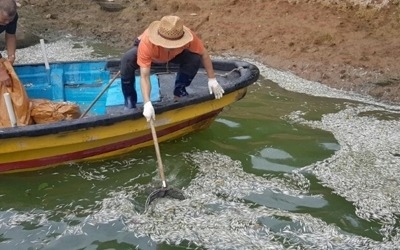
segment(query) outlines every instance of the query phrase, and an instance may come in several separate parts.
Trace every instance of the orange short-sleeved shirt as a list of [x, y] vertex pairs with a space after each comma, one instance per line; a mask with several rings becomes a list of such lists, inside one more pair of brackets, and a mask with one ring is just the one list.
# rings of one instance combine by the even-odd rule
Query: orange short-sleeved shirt
[[147, 29], [139, 36], [140, 42], [138, 48], [137, 62], [140, 67], [150, 68], [152, 62], [159, 63], [164, 63], [169, 61], [179, 54], [185, 49], [187, 49], [190, 51], [201, 55], [204, 51], [204, 45], [200, 39], [195, 33], [191, 31], [193, 36], [193, 40], [184, 46], [179, 48], [173, 49], [166, 49], [162, 47], [152, 44], [149, 39]]

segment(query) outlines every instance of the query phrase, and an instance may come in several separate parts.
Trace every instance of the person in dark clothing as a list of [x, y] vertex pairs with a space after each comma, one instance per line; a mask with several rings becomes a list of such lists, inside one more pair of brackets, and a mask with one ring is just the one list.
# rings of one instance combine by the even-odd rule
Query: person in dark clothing
[[[0, 33], [5, 32], [5, 41], [7, 53], [7, 58], [10, 63], [13, 64], [15, 60], [16, 44], [16, 33], [18, 17], [17, 10], [17, 6], [15, 0], [0, 0]], [[0, 84], [4, 84], [9, 87], [12, 83], [10, 77], [7, 72], [5, 68], [0, 68]], [[2, 57], [1, 53], [0, 57]]]

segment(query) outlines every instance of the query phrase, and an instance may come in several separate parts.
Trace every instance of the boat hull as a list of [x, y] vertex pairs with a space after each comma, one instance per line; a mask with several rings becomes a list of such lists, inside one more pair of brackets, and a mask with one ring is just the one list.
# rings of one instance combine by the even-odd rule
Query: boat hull
[[[142, 114], [143, 99], [138, 91], [138, 109], [124, 109], [124, 99], [121, 89], [121, 80], [117, 78], [120, 67], [120, 60], [99, 61], [53, 62], [48, 70], [41, 64], [14, 65], [14, 68], [30, 99], [44, 99], [56, 102], [69, 102], [79, 106], [85, 115], [77, 119], [64, 119], [56, 122], [38, 123], [34, 125], [0, 128], [0, 173], [9, 173], [41, 169], [62, 164], [102, 159], [130, 152], [153, 144], [150, 127], [148, 123]], [[177, 99], [173, 95], [176, 75], [179, 70], [179, 65], [169, 64], [152, 64], [151, 81], [151, 98], [156, 114], [155, 124], [158, 140], [162, 142], [204, 129], [208, 128], [223, 109], [241, 99], [245, 96], [248, 86], [257, 81], [259, 74], [258, 68], [252, 64], [244, 61], [235, 61], [222, 60], [213, 62], [216, 77], [225, 92], [222, 98], [216, 99], [209, 92], [207, 84], [208, 79], [205, 70], [201, 68], [187, 89], [189, 96]], [[140, 76], [136, 76], [136, 90], [140, 89]]]
[[[2, 150], [0, 153], [0, 173], [8, 173], [41, 169], [67, 163], [102, 159], [130, 152], [153, 144], [149, 125], [144, 118], [138, 119], [129, 119], [129, 115], [126, 119], [111, 124], [99, 125], [54, 133], [42, 135], [38, 135], [15, 137], [0, 140], [0, 146]], [[222, 98], [199, 103], [175, 109], [158, 114], [155, 123], [159, 142], [161, 142], [182, 136], [190, 133], [208, 128], [212, 123], [220, 112], [226, 107], [244, 97], [247, 88], [241, 88], [226, 95]]]

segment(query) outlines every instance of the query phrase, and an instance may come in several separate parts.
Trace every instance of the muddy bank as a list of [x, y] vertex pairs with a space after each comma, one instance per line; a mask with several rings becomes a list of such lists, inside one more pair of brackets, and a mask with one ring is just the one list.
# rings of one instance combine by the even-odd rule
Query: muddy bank
[[83, 38], [100, 40], [118, 48], [128, 48], [132, 43], [133, 39], [143, 31], [150, 22], [160, 18], [164, 15], [173, 14], [181, 16], [189, 27], [196, 31], [203, 39], [209, 51], [214, 55], [228, 54], [253, 58], [273, 68], [291, 72], [306, 79], [320, 82], [334, 88], [354, 91], [372, 96], [382, 101], [400, 103], [400, 65], [398, 61], [400, 54], [400, 14], [398, 1], [300, 1], [278, 0], [266, 1], [220, 0], [222, 1], [166, 0], [162, 2], [153, 0], [142, 1], [124, 0], [105, 1], [43, 0], [23, 0], [19, 9], [21, 25], [34, 34], [51, 40], [68, 33]]

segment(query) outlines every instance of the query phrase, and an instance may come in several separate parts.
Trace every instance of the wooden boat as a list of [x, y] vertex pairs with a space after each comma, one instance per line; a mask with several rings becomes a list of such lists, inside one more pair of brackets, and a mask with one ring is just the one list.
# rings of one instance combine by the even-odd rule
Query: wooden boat
[[[138, 109], [124, 109], [124, 99], [120, 89], [120, 79], [115, 77], [115, 81], [111, 84], [111, 80], [119, 70], [119, 61], [115, 60], [101, 61], [53, 62], [48, 65], [38, 64], [15, 65], [14, 69], [25, 88], [29, 98], [34, 99], [42, 98], [54, 101], [66, 101], [78, 104], [81, 111], [90, 111], [81, 118], [56, 122], [4, 128], [0, 128], [0, 173], [5, 173], [34, 170], [66, 163], [106, 158], [129, 152], [153, 144], [150, 128], [142, 114], [142, 110], [139, 80], [135, 81], [138, 94]], [[238, 60], [213, 60], [217, 79], [226, 92], [220, 100], [209, 94], [207, 83], [207, 75], [202, 67], [187, 90], [190, 96], [176, 100], [173, 96], [173, 88], [177, 65], [155, 65], [152, 69], [151, 81], [152, 87], [151, 98], [156, 114], [155, 124], [159, 142], [179, 137], [192, 132], [208, 128], [222, 109], [245, 97], [248, 86], [258, 80], [260, 70], [253, 64]]]

